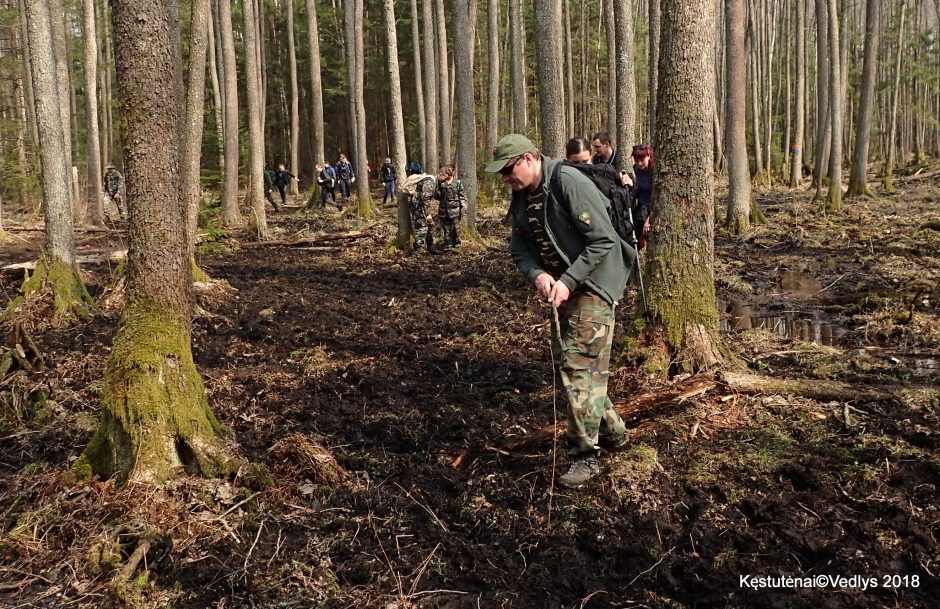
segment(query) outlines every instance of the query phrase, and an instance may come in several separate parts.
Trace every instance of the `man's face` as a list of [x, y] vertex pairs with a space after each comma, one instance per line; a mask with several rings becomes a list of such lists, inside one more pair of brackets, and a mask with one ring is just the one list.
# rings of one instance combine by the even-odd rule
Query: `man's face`
[[527, 190], [531, 189], [538, 185], [540, 178], [541, 166], [529, 152], [523, 155], [514, 163], [507, 165], [500, 173], [501, 178], [505, 183], [509, 184], [514, 191]]
[[612, 152], [612, 149], [609, 142], [603, 142], [597, 138], [592, 141], [592, 147], [595, 154], [599, 155], [604, 158], [609, 158]]
[[285, 165], [279, 163], [278, 168], [280, 171], [284, 171], [285, 169]]

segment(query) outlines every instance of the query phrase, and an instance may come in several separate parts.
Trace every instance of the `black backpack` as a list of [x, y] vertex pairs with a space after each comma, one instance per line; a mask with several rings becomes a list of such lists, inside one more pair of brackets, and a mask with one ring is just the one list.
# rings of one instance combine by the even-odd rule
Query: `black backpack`
[[[621, 185], [619, 172], [612, 165], [606, 164], [573, 164], [566, 160], [563, 160], [556, 165], [551, 178], [551, 184], [553, 188], [560, 189], [558, 178], [562, 166], [568, 166], [576, 169], [589, 178], [603, 195], [608, 199], [609, 204], [608, 211], [613, 227], [621, 239], [632, 245], [635, 241], [634, 228], [631, 219], [631, 197], [628, 189]], [[560, 190], [556, 190], [556, 195], [560, 195]]]

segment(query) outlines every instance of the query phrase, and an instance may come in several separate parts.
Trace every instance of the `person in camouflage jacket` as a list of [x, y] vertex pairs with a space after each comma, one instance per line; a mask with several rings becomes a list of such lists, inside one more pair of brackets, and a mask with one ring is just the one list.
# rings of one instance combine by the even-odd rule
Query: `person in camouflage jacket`
[[116, 206], [121, 216], [127, 216], [126, 209], [124, 208], [122, 199], [124, 187], [124, 177], [113, 165], [109, 164], [106, 168], [106, 172], [104, 176], [104, 187], [105, 193]]
[[425, 245], [430, 252], [433, 244], [433, 236], [430, 229], [433, 219], [430, 212], [430, 200], [434, 195], [437, 186], [435, 176], [423, 173], [420, 164], [411, 161], [406, 169], [407, 177], [404, 183], [399, 190], [400, 196], [404, 197], [410, 212], [413, 231], [414, 235], [413, 252], [418, 252]]
[[443, 245], [444, 249], [461, 247], [459, 232], [463, 209], [466, 207], [466, 196], [463, 191], [461, 181], [456, 179], [456, 167], [452, 163], [441, 167], [437, 175], [438, 186], [433, 196], [439, 201], [438, 212], [438, 217], [443, 235]]

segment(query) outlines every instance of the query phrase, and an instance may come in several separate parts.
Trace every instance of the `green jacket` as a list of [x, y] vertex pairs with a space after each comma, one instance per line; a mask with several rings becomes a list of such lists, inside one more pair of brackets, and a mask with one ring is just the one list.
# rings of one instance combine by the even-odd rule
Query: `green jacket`
[[[568, 267], [560, 278], [572, 292], [585, 284], [612, 305], [622, 298], [628, 279], [635, 263], [636, 252], [617, 235], [611, 223], [607, 209], [609, 203], [593, 183], [578, 170], [570, 167], [562, 167], [559, 174], [560, 187], [554, 188], [545, 180], [545, 176], [551, 176], [558, 161], [542, 155], [542, 186], [546, 194], [544, 223], [550, 240]], [[510, 248], [515, 262], [520, 271], [532, 282], [543, 272], [542, 261], [530, 230], [526, 213], [526, 192], [513, 192], [510, 210], [513, 226]]]

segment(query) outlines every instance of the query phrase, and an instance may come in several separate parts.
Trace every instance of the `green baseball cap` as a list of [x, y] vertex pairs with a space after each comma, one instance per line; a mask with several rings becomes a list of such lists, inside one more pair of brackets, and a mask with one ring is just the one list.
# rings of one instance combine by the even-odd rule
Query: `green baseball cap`
[[493, 161], [486, 166], [485, 171], [492, 173], [498, 172], [505, 167], [509, 161], [515, 159], [528, 152], [533, 150], [537, 147], [524, 135], [514, 133], [505, 136], [499, 141], [493, 150]]

